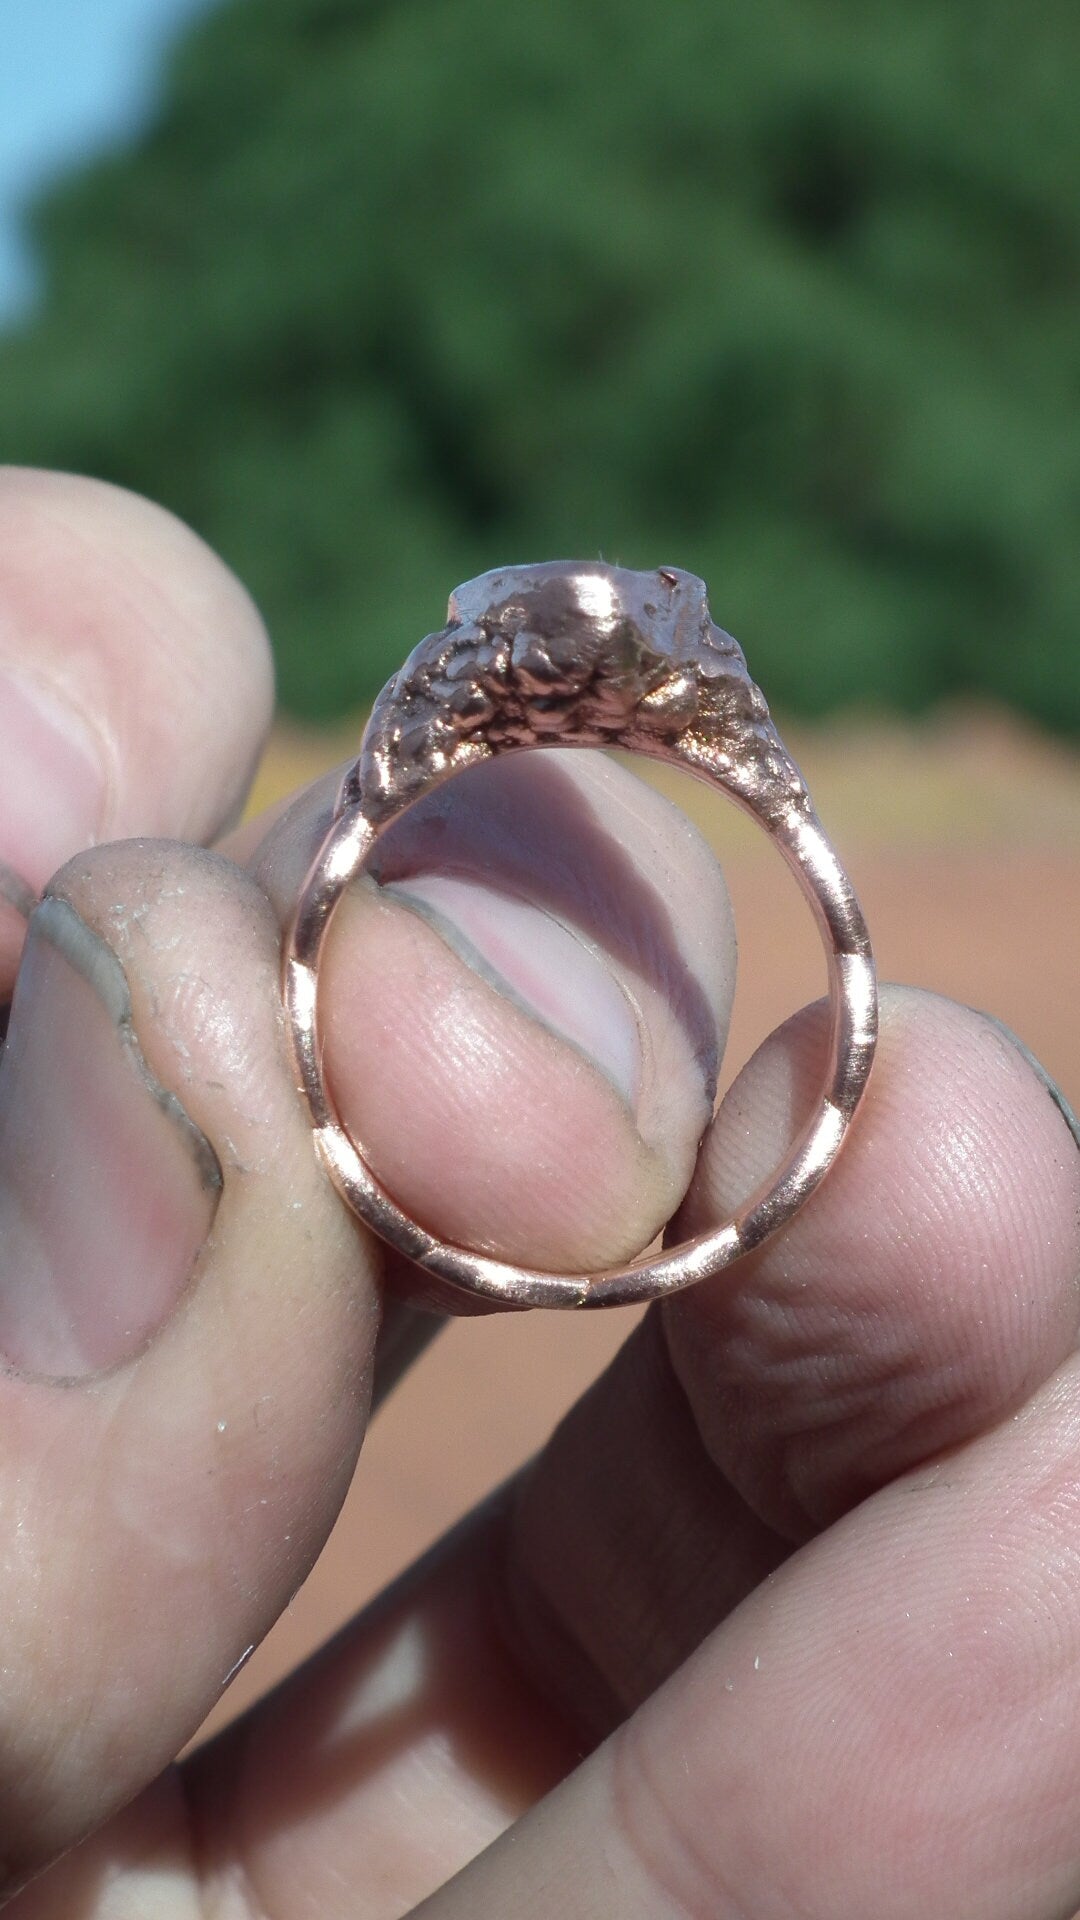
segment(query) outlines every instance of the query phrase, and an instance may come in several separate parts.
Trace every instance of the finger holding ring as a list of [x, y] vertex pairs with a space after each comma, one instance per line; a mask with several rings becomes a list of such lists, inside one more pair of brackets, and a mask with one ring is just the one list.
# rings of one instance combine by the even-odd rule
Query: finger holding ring
[[[673, 567], [642, 574], [600, 563], [552, 563], [493, 571], [460, 587], [451, 597], [446, 628], [420, 642], [377, 699], [356, 760], [342, 782], [335, 814], [297, 901], [284, 949], [284, 995], [300, 1090], [309, 1107], [317, 1149], [343, 1198], [358, 1217], [422, 1272], [427, 1302], [449, 1312], [535, 1307], [599, 1307], [653, 1299], [708, 1278], [751, 1250], [786, 1223], [821, 1182], [842, 1147], [870, 1075], [877, 1030], [877, 981], [867, 928], [852, 887], [815, 813], [803, 778], [782, 743], [737, 642], [712, 622], [703, 581]], [[816, 913], [829, 969], [830, 1054], [819, 1102], [781, 1167], [728, 1221], [695, 1239], [600, 1273], [556, 1274], [520, 1266], [439, 1239], [397, 1206], [342, 1123], [324, 1076], [318, 1010], [319, 960], [333, 911], [392, 821], [436, 786], [496, 755], [555, 747], [618, 747], [681, 767], [739, 803], [774, 839]]]

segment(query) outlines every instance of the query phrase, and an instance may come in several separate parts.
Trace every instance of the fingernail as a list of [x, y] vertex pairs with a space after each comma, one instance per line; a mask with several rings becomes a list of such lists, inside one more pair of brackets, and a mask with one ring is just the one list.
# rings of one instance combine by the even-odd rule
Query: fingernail
[[61, 863], [96, 839], [102, 828], [106, 794], [105, 766], [91, 733], [79, 716], [34, 684], [22, 682], [0, 673], [0, 900], [22, 912]]
[[1024, 1059], [1040, 1081], [1064, 1120], [1076, 1144], [1080, 1148], [1080, 1121], [1060, 1088], [1037, 1057], [1006, 1023], [994, 1014], [974, 1009], [1002, 1035]]
[[165, 1322], [187, 1285], [211, 1225], [221, 1188], [221, 1169], [207, 1139], [151, 1073], [135, 1036], [128, 983], [117, 957], [64, 900], [48, 898], [32, 916], [0, 1068], [0, 1354], [22, 1372], [72, 1379], [101, 1372], [136, 1354]]
[[642, 1052], [638, 1018], [630, 998], [593, 945], [557, 919], [533, 905], [469, 879], [431, 873], [385, 884], [383, 890], [423, 916], [471, 967], [523, 1011], [597, 1067], [633, 1111], [641, 1090]]

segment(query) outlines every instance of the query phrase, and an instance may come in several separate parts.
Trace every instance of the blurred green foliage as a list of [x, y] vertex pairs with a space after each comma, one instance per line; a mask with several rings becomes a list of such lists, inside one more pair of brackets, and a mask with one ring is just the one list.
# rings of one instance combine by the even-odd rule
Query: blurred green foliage
[[261, 599], [276, 642], [283, 699], [294, 711], [323, 716], [370, 694], [421, 633], [439, 625], [454, 581], [502, 562], [597, 552], [632, 566], [672, 562], [706, 575], [716, 617], [740, 636], [774, 702], [813, 714], [860, 699], [909, 709], [966, 689], [1006, 697], [1059, 728], [1080, 730], [1080, 344], [1080, 121], [1074, 97], [1080, 15], [1066, 0], [694, 0], [545, 0], [229, 0], [175, 49], [161, 114], [139, 145], [53, 190], [35, 216], [49, 281], [44, 313], [0, 344], [0, 444], [4, 457], [96, 471], [173, 506], [221, 550]]

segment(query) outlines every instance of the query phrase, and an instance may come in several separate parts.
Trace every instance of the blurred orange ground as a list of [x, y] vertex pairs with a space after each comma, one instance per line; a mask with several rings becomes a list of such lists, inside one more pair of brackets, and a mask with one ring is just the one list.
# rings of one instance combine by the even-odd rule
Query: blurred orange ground
[[[965, 712], [918, 725], [870, 721], [817, 730], [783, 729], [867, 911], [882, 977], [920, 984], [996, 1012], [1038, 1053], [1074, 1105], [1080, 1105], [1080, 1032], [1075, 999], [1080, 921], [1080, 756], [996, 712]], [[626, 1335], [626, 1314], [594, 1316], [514, 1315], [460, 1322], [444, 1332], [375, 1423], [338, 1525], [312, 1576], [268, 1639], [237, 1678], [207, 1726], [219, 1726], [319, 1643], [471, 1504], [529, 1454]], [[660, 776], [723, 856], [736, 908], [741, 960], [727, 1078], [778, 1020], [824, 988], [824, 967], [811, 918], [777, 857], [749, 822], [689, 780], [673, 782]], [[282, 728], [272, 742], [256, 783], [255, 805], [264, 805], [351, 753], [359, 724], [330, 736]]]

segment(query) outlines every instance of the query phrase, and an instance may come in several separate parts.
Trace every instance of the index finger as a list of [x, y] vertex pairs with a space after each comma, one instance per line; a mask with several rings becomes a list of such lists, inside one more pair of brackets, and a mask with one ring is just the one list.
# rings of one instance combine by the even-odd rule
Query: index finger
[[151, 834], [201, 842], [217, 834], [241, 807], [269, 721], [274, 683], [268, 645], [257, 609], [230, 570], [180, 521], [152, 503], [108, 484], [75, 476], [0, 468], [0, 1003], [9, 995], [29, 909], [49, 876], [70, 856], [103, 840]]

